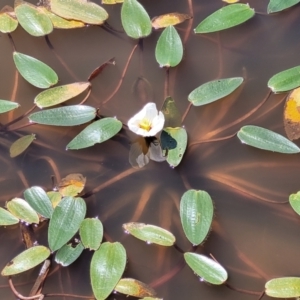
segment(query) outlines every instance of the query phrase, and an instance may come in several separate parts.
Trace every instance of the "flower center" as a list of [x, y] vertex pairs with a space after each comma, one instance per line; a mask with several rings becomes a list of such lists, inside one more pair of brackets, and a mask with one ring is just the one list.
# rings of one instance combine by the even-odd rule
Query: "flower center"
[[151, 121], [149, 121], [149, 120], [145, 118], [143, 119], [139, 122], [139, 127], [144, 130], [149, 131], [151, 130], [151, 125], [152, 127]]

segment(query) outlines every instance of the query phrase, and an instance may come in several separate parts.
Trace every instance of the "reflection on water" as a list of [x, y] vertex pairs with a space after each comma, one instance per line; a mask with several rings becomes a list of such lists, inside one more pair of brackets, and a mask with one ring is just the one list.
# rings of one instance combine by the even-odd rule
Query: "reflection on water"
[[[152, 161], [142, 169], [133, 169], [128, 160], [130, 144], [136, 137], [124, 130], [110, 141], [79, 151], [65, 151], [65, 146], [84, 126], [72, 128], [55, 128], [35, 125], [12, 133], [1, 134], [0, 181], [2, 206], [13, 197], [21, 197], [24, 189], [35, 184], [51, 190], [51, 175], [55, 175], [58, 181], [69, 173], [83, 173], [87, 178], [87, 192], [93, 190], [97, 192], [87, 199], [89, 217], [97, 216], [103, 221], [106, 241], [122, 241], [127, 251], [128, 261], [125, 275], [151, 284], [156, 288], [159, 297], [166, 299], [188, 299], [258, 299], [255, 295], [240, 294], [225, 287], [213, 287], [200, 282], [187, 266], [182, 268], [182, 256], [177, 250], [148, 245], [123, 233], [122, 223], [136, 221], [161, 226], [173, 232], [179, 247], [187, 251], [190, 247], [181, 228], [178, 209], [181, 195], [189, 188], [202, 189], [210, 193], [215, 205], [215, 215], [212, 230], [201, 252], [212, 255], [228, 270], [230, 286], [261, 293], [267, 280], [277, 276], [298, 275], [300, 264], [298, 258], [300, 220], [287, 204], [288, 195], [300, 190], [299, 171], [299, 156], [270, 153], [242, 145], [237, 138], [211, 143], [198, 142], [223, 137], [234, 133], [243, 125], [250, 124], [262, 126], [284, 134], [282, 116], [284, 95], [272, 95], [263, 106], [248, 118], [242, 117], [256, 107], [268, 93], [266, 83], [271, 76], [282, 70], [299, 65], [298, 18], [300, 5], [272, 17], [260, 13], [245, 24], [223, 32], [201, 36], [186, 31], [194, 28], [202, 19], [221, 6], [220, 1], [193, 1], [194, 19], [177, 27], [185, 44], [185, 54], [182, 63], [170, 72], [169, 95], [173, 96], [182, 114], [187, 110], [187, 95], [200, 84], [218, 78], [244, 76], [245, 82], [239, 90], [222, 100], [202, 107], [192, 107], [184, 122], [191, 144], [180, 166], [172, 170], [165, 162], [159, 163]], [[143, 53], [136, 50], [118, 92], [110, 98], [119, 82], [128, 57], [136, 42], [120, 34], [112, 34], [99, 27], [88, 27], [72, 31], [55, 30], [49, 37], [55, 51], [50, 50], [44, 39], [31, 37], [20, 28], [12, 35], [19, 51], [43, 60], [58, 72], [61, 84], [85, 80], [93, 69], [112, 57], [116, 58], [117, 66], [109, 66], [93, 82], [92, 93], [87, 103], [100, 109], [101, 115], [116, 116], [124, 123], [148, 101], [149, 93], [160, 108], [164, 99], [165, 71], [159, 68], [154, 58], [154, 47], [160, 33], [156, 31], [144, 41]], [[8, 38], [1, 34], [0, 75], [1, 99], [11, 99], [21, 103], [23, 107], [12, 114], [1, 115], [1, 123], [6, 123], [31, 108], [34, 98], [39, 91], [16, 75], [11, 54], [12, 50]], [[91, 253], [86, 252], [69, 268], [53, 268], [45, 285], [45, 292], [90, 295], [89, 268]], [[17, 226], [0, 229], [1, 241], [1, 268], [15, 255], [23, 249]], [[165, 0], [155, 4], [149, 0], [143, 0], [144, 4], [151, 17], [172, 11], [189, 13], [188, 2]], [[36, 133], [37, 140], [26, 153], [14, 159], [9, 158], [9, 147], [12, 141], [27, 133]], [[15, 280], [18, 290], [26, 295], [30, 290], [38, 271], [34, 270], [25, 276], [17, 276]], [[152, 92], [141, 89], [141, 102], [132, 91], [140, 75], [152, 85]], [[108, 22], [115, 28], [121, 28], [119, 17], [119, 6], [107, 7], [111, 17]], [[2, 299], [14, 299], [5, 278], [0, 278]], [[40, 243], [46, 244], [46, 225], [36, 229], [36, 235]], [[268, 1], [250, 1], [250, 6], [261, 12], [265, 11]], [[126, 299], [122, 296], [113, 295], [109, 299]], [[69, 103], [79, 103], [74, 99]]]

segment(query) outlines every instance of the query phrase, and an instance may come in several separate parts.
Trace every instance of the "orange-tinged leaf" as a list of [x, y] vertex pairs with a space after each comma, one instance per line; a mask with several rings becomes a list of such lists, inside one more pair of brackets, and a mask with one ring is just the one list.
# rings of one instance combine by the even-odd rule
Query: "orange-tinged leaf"
[[144, 283], [135, 279], [129, 278], [122, 278], [118, 283], [114, 289], [116, 291], [123, 294], [130, 296], [139, 297], [143, 297], [154, 296], [157, 294], [156, 293], [151, 287]]
[[173, 26], [181, 23], [184, 22], [184, 21], [192, 18], [190, 15], [178, 13], [169, 13], [167, 14], [161, 15], [157, 17], [155, 17], [151, 20], [152, 24], [152, 27], [156, 29], [163, 28], [164, 28], [170, 25], [174, 25]]
[[125, 1], [123, 0], [102, 0], [102, 4], [110, 5], [119, 3], [123, 3]]
[[83, 189], [85, 185], [86, 181], [86, 177], [82, 177], [84, 176], [81, 174], [69, 174], [69, 175], [62, 179], [59, 184], [59, 193], [63, 196], [77, 196]]
[[236, 3], [240, 1], [238, 0], [222, 0], [222, 1], [227, 3], [230, 4]]

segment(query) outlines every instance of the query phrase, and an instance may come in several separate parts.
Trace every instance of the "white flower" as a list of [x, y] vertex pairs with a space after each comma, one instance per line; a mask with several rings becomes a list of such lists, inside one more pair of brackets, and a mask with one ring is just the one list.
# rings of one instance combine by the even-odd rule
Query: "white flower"
[[141, 111], [140, 111], [135, 115], [128, 121], [128, 125], [129, 129], [138, 135], [140, 135], [146, 137], [151, 136], [155, 136], [158, 132], [162, 130], [164, 125], [165, 119], [163, 113], [158, 111], [155, 103], [150, 102], [145, 105]]

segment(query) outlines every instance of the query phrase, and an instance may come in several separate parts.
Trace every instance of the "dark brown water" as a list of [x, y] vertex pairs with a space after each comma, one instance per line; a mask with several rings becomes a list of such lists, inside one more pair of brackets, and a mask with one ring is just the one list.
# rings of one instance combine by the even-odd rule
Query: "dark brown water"
[[[84, 126], [72, 128], [56, 128], [34, 125], [12, 133], [1, 134], [0, 178], [1, 206], [14, 197], [22, 197], [23, 190], [30, 186], [39, 185], [50, 191], [52, 186], [50, 176], [54, 174], [58, 179], [72, 173], [81, 173], [87, 177], [87, 191], [98, 188], [98, 192], [87, 199], [88, 217], [98, 216], [104, 225], [106, 240], [122, 242], [127, 251], [128, 261], [125, 275], [154, 285], [159, 297], [166, 299], [258, 299], [258, 296], [231, 291], [227, 286], [215, 287], [201, 282], [187, 266], [181, 268], [183, 255], [174, 249], [148, 245], [123, 233], [122, 224], [132, 221], [154, 224], [170, 230], [176, 237], [178, 246], [187, 251], [190, 247], [181, 227], [178, 209], [181, 196], [189, 188], [208, 191], [215, 203], [215, 216], [211, 233], [200, 252], [213, 255], [226, 269], [229, 275], [228, 283], [235, 288], [262, 293], [266, 280], [281, 276], [299, 276], [300, 219], [285, 202], [290, 194], [300, 190], [299, 155], [276, 154], [242, 145], [236, 137], [225, 141], [197, 144], [197, 141], [217, 138], [235, 133], [241, 126], [249, 124], [258, 125], [284, 134], [282, 115], [284, 103], [282, 95], [274, 95], [254, 114], [240, 122], [236, 121], [257, 106], [268, 93], [267, 81], [275, 73], [300, 64], [299, 21], [300, 5], [272, 17], [260, 13], [243, 25], [218, 33], [202, 36], [193, 34], [193, 28], [208, 15], [223, 5], [220, 0], [206, 1], [193, 1], [194, 19], [177, 27], [185, 44], [184, 58], [180, 65], [170, 71], [170, 94], [175, 100], [182, 114], [186, 111], [188, 94], [202, 83], [218, 78], [242, 76], [246, 79], [244, 85], [233, 94], [215, 103], [200, 107], [192, 107], [184, 122], [191, 143], [179, 167], [172, 169], [165, 163], [152, 162], [141, 170], [133, 170], [128, 162], [129, 144], [136, 137], [125, 131], [108, 142], [83, 150], [65, 152], [65, 146]], [[32, 38], [20, 28], [12, 34], [17, 50], [43, 60], [57, 71], [61, 84], [85, 80], [94, 68], [111, 58], [116, 57], [116, 66], [109, 66], [93, 82], [92, 93], [87, 103], [100, 109], [102, 115], [119, 117], [124, 123], [145, 104], [144, 100], [135, 98], [132, 88], [137, 77], [142, 74], [153, 86], [153, 100], [160, 108], [164, 99], [165, 71], [159, 68], [154, 56], [155, 45], [160, 33], [156, 31], [144, 41], [144, 52], [136, 51], [120, 88], [110, 100], [104, 103], [117, 86], [129, 55], [136, 42], [122, 35], [113, 35], [99, 27], [89, 27], [71, 31], [55, 30], [49, 37], [55, 52], [51, 51], [43, 38]], [[1, 115], [1, 124], [30, 109], [39, 90], [31, 86], [15, 73], [10, 42], [3, 33], [0, 37], [0, 99], [13, 99], [23, 106], [12, 114]], [[91, 253], [86, 252], [69, 268], [51, 270], [43, 292], [91, 295], [89, 268]], [[1, 242], [1, 269], [14, 256], [24, 249], [17, 226], [0, 228]], [[152, 1], [141, 1], [151, 17], [173, 11], [189, 13], [188, 1], [170, 0]], [[14, 159], [9, 158], [9, 145], [19, 136], [35, 132], [37, 140], [26, 153]], [[38, 271], [31, 271], [15, 279], [18, 290], [25, 295], [29, 292]], [[110, 14], [109, 23], [115, 28], [121, 29], [119, 6], [106, 7]], [[6, 278], [0, 278], [1, 299], [15, 299], [8, 287]], [[268, 1], [248, 1], [259, 12], [265, 12]], [[40, 243], [47, 243], [45, 226], [36, 230], [36, 235]], [[108, 299], [125, 299], [125, 296], [113, 295]], [[3, 4], [12, 5], [12, 1], [2, 0]], [[142, 70], [139, 62], [139, 54], [143, 63]]]

